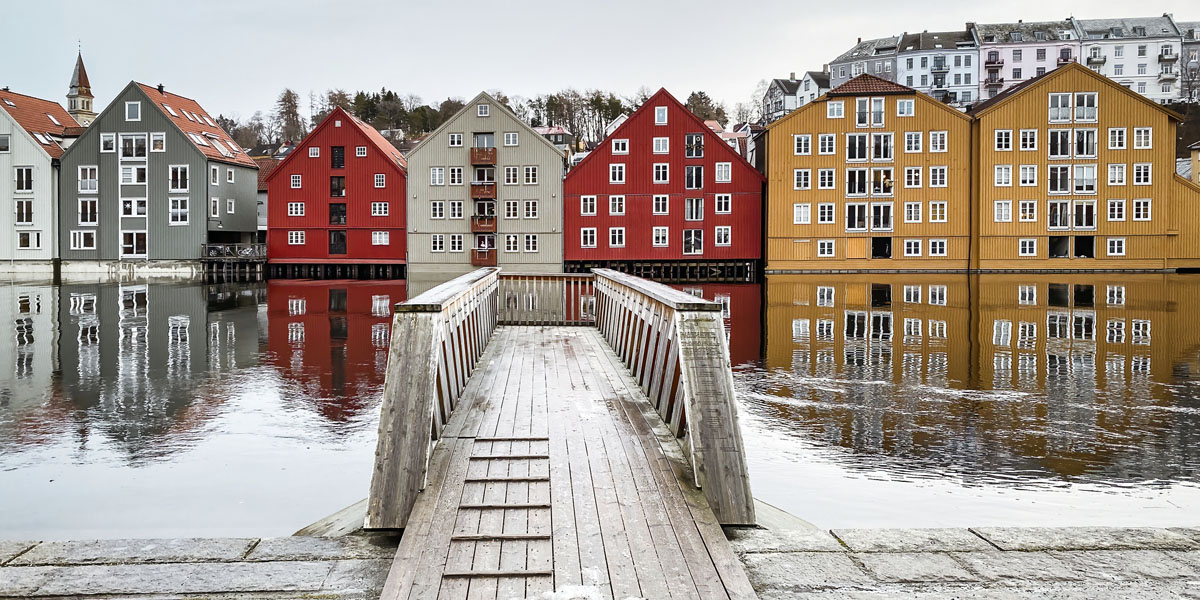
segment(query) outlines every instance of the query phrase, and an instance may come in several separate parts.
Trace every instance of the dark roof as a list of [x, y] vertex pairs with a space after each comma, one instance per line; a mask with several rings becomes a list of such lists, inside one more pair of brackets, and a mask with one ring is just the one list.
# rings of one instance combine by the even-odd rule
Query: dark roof
[[975, 47], [974, 38], [970, 31], [926, 32], [905, 34], [898, 45], [901, 52], [906, 52], [932, 50], [952, 50], [960, 47], [958, 43], [969, 43], [971, 48]]
[[1008, 89], [994, 97], [974, 106], [967, 114], [974, 117], [1001, 103], [1047, 78], [1055, 77], [1073, 70], [1078, 70], [1122, 93], [1127, 94], [1166, 114], [1177, 121], [1182, 121], [1183, 117], [1178, 113], [1123, 86], [1109, 78], [1094, 71], [1076, 62], [1072, 62], [1044, 74], [1025, 81]]
[[209, 159], [254, 168], [258, 168], [255, 163], [231, 138], [197, 101], [168, 91], [163, 88], [136, 83], [157, 110], [190, 139], [198, 150]]
[[6, 89], [0, 89], [0, 109], [8, 113], [22, 129], [26, 130], [38, 143], [40, 148], [52, 158], [59, 158], [65, 150], [59, 143], [63, 137], [71, 137], [66, 134], [66, 129], [77, 127], [78, 123], [66, 111], [61, 105], [56, 102], [16, 93]]
[[975, 105], [967, 111], [969, 115], [973, 116], [982, 111], [1006, 99], [1055, 72], [1057, 70], [1053, 70], [1024, 81], [1007, 89], [993, 97]]
[[828, 88], [830, 83], [830, 73], [821, 71], [810, 71], [806, 74], [817, 84], [819, 88]]
[[259, 165], [258, 180], [258, 192], [268, 191], [267, 180], [282, 161], [283, 160], [267, 157], [253, 159]]
[[836, 63], [858, 60], [878, 56], [882, 54], [895, 54], [899, 41], [899, 36], [887, 37], [861, 41], [848, 51], [844, 53], [831, 62]]
[[828, 92], [826, 96], [845, 96], [876, 95], [917, 94], [916, 90], [869, 74], [861, 74]]
[[[981, 43], [990, 44], [1021, 43], [1044, 41], [1048, 42], [1059, 41], [1061, 31], [1074, 31], [1074, 25], [1069, 21], [1049, 21], [987, 24], [983, 23], [975, 24], [975, 30], [979, 37]], [[1039, 32], [1042, 39], [1039, 39]]]
[[774, 79], [772, 83], [783, 91], [787, 95], [795, 95], [800, 83], [798, 80], [784, 79]]
[[[1097, 35], [1102, 39], [1139, 38], [1172, 37], [1180, 37], [1181, 33], [1170, 17], [1164, 15], [1157, 17], [1140, 17], [1109, 19], [1079, 19], [1075, 20], [1083, 34], [1085, 42], [1092, 35]], [[1137, 26], [1144, 29], [1144, 35], [1135, 35], [1134, 30]]]

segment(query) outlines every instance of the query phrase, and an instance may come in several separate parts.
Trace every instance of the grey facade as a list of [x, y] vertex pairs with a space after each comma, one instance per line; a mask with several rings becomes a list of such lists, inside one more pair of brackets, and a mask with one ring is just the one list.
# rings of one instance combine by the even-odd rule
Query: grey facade
[[1200, 102], [1200, 21], [1184, 22], [1175, 22], [1182, 33], [1182, 52], [1180, 62], [1180, 82], [1181, 98], [1186, 101], [1193, 102]]
[[[165, 92], [147, 92], [147, 88], [131, 81], [62, 157], [59, 200], [59, 250], [63, 261], [120, 261], [195, 260], [200, 258], [204, 242], [252, 242], [257, 228], [257, 168], [237, 162], [245, 156], [217, 126], [177, 124], [181, 116], [171, 116], [163, 106], [165, 102], [178, 115], [184, 111], [201, 118], [208, 116], [184, 106], [199, 108], [193, 101]], [[230, 160], [216, 160], [206, 155], [183, 128], [216, 131], [204, 143], [219, 142], [221, 148], [232, 148]], [[145, 135], [145, 151], [125, 155], [125, 135], [134, 144]], [[95, 167], [98, 177], [95, 185], [81, 181], [81, 167]], [[186, 186], [179, 179], [172, 188], [172, 170], [187, 167]], [[128, 119], [126, 113], [128, 102], [140, 103], [138, 120]], [[95, 199], [95, 219], [89, 216]], [[159, 135], [163, 145], [157, 151]], [[144, 168], [144, 184], [139, 170]]]
[[1182, 35], [1171, 16], [1165, 14], [1159, 17], [1143, 17], [1112, 19], [1072, 19], [1081, 38], [1081, 61], [1093, 70], [1150, 99], [1159, 102], [1168, 102], [1180, 98], [1180, 79], [1179, 72]]
[[860, 38], [854, 47], [830, 62], [830, 75], [829, 88], [833, 89], [861, 74], [868, 73], [889, 81], [896, 81], [896, 56], [900, 40], [898, 36], [864, 40]]
[[977, 81], [979, 50], [973, 34], [967, 30], [958, 31], [907, 33], [902, 36], [897, 57], [897, 77], [896, 82], [929, 95], [939, 101], [956, 106], [965, 106], [978, 100]]
[[[408, 153], [407, 242], [410, 279], [427, 273], [445, 279], [474, 270], [489, 260], [509, 272], [562, 272], [563, 244], [562, 186], [564, 171], [564, 154], [489, 95], [483, 92]], [[491, 143], [495, 152], [490, 162], [481, 163], [472, 158], [476, 145]], [[488, 211], [494, 211], [494, 233], [482, 232], [475, 216], [486, 217]], [[491, 194], [495, 200], [480, 197]]]

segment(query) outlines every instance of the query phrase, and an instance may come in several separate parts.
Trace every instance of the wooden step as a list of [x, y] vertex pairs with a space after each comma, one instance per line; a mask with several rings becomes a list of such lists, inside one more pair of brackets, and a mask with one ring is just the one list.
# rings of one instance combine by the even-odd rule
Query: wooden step
[[493, 571], [447, 571], [441, 575], [445, 578], [461, 578], [484, 577], [506, 578], [511, 577], [546, 577], [553, 576], [553, 571], [547, 570], [497, 570]]
[[463, 481], [467, 483], [476, 482], [486, 483], [489, 482], [549, 482], [549, 476], [528, 476], [526, 477], [468, 477]]
[[469, 457], [472, 460], [508, 460], [531, 459], [549, 459], [549, 454], [517, 454], [515, 455], [477, 455]]
[[505, 437], [476, 437], [472, 439], [477, 442], [500, 442], [523, 441], [549, 441], [549, 438], [545, 437]]
[[459, 505], [459, 509], [551, 509], [550, 503], [469, 503]]
[[515, 540], [550, 540], [552, 536], [544, 534], [512, 533], [503, 533], [499, 534], [456, 534], [451, 536], [451, 541], [492, 541]]

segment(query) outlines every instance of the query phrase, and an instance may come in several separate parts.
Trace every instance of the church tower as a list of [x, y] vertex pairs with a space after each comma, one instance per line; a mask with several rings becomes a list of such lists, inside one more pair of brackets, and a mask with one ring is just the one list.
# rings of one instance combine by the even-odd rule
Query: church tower
[[82, 126], [87, 127], [97, 117], [97, 113], [93, 110], [93, 102], [94, 98], [90, 88], [90, 84], [82, 58], [81, 53], [77, 56], [77, 62], [75, 66], [67, 96], [68, 102], [68, 113]]

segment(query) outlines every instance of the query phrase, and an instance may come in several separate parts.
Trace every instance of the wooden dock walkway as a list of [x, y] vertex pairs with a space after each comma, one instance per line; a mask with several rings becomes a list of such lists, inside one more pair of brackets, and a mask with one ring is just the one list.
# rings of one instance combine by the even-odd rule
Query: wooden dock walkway
[[[434, 341], [436, 361], [450, 365], [444, 370], [430, 363], [435, 383], [428, 395], [446, 399], [457, 385], [443, 371], [459, 371], [463, 385], [452, 402], [429, 401], [436, 443], [430, 445], [422, 491], [414, 495], [407, 518], [396, 522], [386, 500], [398, 487], [381, 481], [389, 470], [414, 477], [422, 462], [410, 456], [398, 458], [394, 441], [405, 436], [383, 423], [368, 523], [403, 523], [404, 533], [381, 598], [541, 598], [543, 593], [566, 590], [609, 598], [757, 598], [743, 568], [725, 536], [709, 497], [720, 489], [702, 490], [694, 484], [702, 437], [691, 432], [705, 420], [688, 425], [687, 401], [684, 352], [667, 351], [670, 326], [662, 319], [660, 332], [626, 345], [661, 357], [647, 360], [665, 365], [669, 355], [679, 368], [657, 396], [681, 402], [652, 402], [646, 392], [653, 389], [650, 369], [630, 369], [631, 361], [614, 351], [604, 329], [604, 307], [596, 307], [598, 327], [499, 324], [505, 319], [520, 322], [512, 313], [488, 325], [488, 318], [469, 317], [504, 301], [485, 291], [459, 312], [465, 331], [446, 326], [444, 340], [484, 340], [475, 359]], [[588, 322], [594, 288], [576, 289], [572, 283], [539, 291], [540, 301], [518, 301], [518, 306], [557, 306], [562, 316], [555, 320], [539, 314], [531, 322]], [[419, 433], [424, 411], [407, 406], [396, 426]], [[422, 387], [410, 372], [403, 380], [406, 393]], [[392, 356], [407, 356], [404, 340], [393, 341]], [[562, 288], [586, 301], [547, 302], [562, 299]], [[741, 513], [737, 520], [753, 519], [752, 506]], [[419, 347], [429, 340], [411, 330]], [[446, 324], [457, 320], [447, 305]], [[630, 334], [640, 321], [626, 321]], [[389, 405], [385, 399], [384, 416], [389, 423]]]

